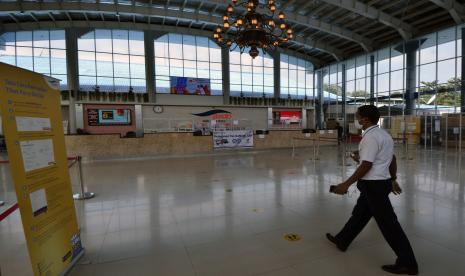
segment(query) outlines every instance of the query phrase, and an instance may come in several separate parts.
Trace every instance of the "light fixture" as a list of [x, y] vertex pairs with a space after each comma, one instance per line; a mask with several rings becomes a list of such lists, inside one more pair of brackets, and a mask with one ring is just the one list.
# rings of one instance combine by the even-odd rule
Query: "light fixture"
[[[281, 44], [294, 38], [293, 30], [284, 22], [285, 16], [283, 12], [278, 13], [274, 0], [263, 1], [255, 0], [232, 0], [223, 16], [223, 24], [217, 27], [214, 32], [213, 37], [220, 45], [227, 47], [232, 51], [239, 47], [241, 55], [248, 49], [251, 57], [254, 58], [260, 54], [259, 48], [269, 50], [274, 50], [278, 47], [282, 46]], [[240, 10], [247, 10], [245, 14]], [[236, 13], [233, 12], [237, 9]]]

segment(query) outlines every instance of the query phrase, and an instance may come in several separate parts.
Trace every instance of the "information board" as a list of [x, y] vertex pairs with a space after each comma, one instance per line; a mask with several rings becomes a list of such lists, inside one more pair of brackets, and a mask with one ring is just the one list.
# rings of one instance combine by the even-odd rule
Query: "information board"
[[74, 264], [83, 253], [74, 204], [68, 168], [61, 111], [61, 99], [58, 81], [33, 72], [2, 63], [0, 63], [0, 113], [3, 120], [4, 133], [8, 150], [8, 156], [28, 249], [34, 275], [62, 275]]

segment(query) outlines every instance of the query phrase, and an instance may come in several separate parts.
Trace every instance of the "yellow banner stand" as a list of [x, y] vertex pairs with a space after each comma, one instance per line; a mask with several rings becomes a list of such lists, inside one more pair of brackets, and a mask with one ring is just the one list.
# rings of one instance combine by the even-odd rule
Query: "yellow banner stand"
[[84, 253], [81, 243], [72, 192], [68, 168], [61, 113], [61, 103], [58, 80], [6, 64], [0, 63], [0, 108], [10, 163], [12, 177], [14, 181], [22, 222], [33, 270], [35, 275], [63, 275], [71, 268]]

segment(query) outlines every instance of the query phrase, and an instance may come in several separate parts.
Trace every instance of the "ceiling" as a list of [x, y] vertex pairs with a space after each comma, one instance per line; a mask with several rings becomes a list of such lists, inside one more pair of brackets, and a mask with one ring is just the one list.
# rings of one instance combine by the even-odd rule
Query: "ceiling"
[[[287, 50], [303, 54], [316, 65], [320, 66], [383, 47], [400, 41], [406, 40], [465, 22], [465, 0], [296, 0], [282, 1], [276, 0], [279, 10], [284, 10], [288, 21], [296, 32], [296, 39], [284, 45]], [[56, 0], [41, 0], [37, 1], [19, 0], [0, 0], [0, 32], [5, 31], [75, 27], [94, 28], [121, 28], [185, 33], [210, 36], [215, 27], [222, 22], [221, 18], [230, 0], [140, 0], [136, 1], [114, 0], [82, 0], [78, 1]], [[244, 12], [237, 8], [235, 12]]]

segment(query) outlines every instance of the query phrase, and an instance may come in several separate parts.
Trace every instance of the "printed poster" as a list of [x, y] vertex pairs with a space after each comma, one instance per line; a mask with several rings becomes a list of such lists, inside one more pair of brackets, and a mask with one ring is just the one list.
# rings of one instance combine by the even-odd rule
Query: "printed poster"
[[64, 275], [84, 252], [81, 242], [73, 198], [68, 168], [61, 111], [61, 100], [58, 81], [30, 71], [2, 63], [0, 63], [0, 110], [10, 163], [10, 167], [18, 202], [27, 245], [34, 275]]
[[249, 148], [253, 147], [253, 130], [238, 130], [234, 131], [213, 131], [213, 143], [215, 149], [228, 148]]

